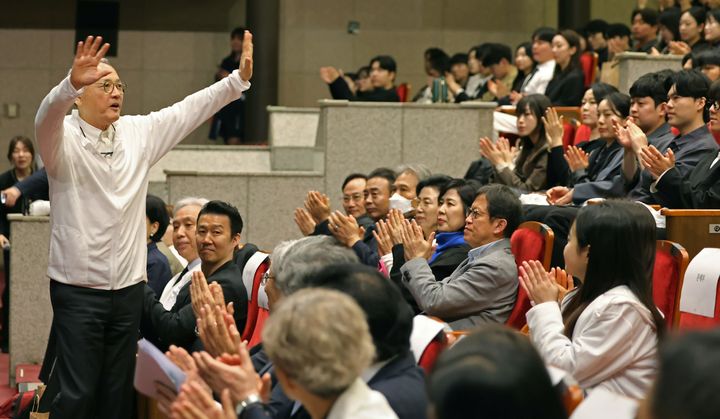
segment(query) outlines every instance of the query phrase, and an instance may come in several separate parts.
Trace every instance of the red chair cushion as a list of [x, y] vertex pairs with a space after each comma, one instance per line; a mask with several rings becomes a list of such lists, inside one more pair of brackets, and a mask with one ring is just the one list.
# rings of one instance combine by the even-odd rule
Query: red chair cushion
[[443, 332], [430, 342], [423, 352], [417, 364], [428, 374], [430, 373], [437, 359], [441, 353], [445, 350], [447, 346], [447, 342]]
[[[716, 300], [714, 317], [712, 318], [680, 311], [680, 316], [678, 328], [682, 330], [697, 330], [708, 329], [716, 327], [720, 324], [720, 290], [716, 290]], [[720, 289], [720, 281], [718, 285]]]
[[582, 70], [584, 74], [584, 87], [587, 88], [594, 82], [596, 74], [596, 68], [597, 62], [595, 58], [594, 53], [590, 52], [585, 52], [580, 57], [580, 63]]
[[577, 129], [575, 135], [573, 145], [577, 146], [581, 143], [591, 140], [590, 136], [591, 136], [592, 129], [588, 125], [581, 124]]
[[269, 310], [262, 308], [261, 307], [258, 311], [253, 332], [251, 337], [248, 343], [248, 348], [251, 348], [262, 342], [262, 331], [264, 327], [265, 322], [269, 316]]
[[400, 100], [400, 102], [406, 102], [408, 101], [408, 97], [409, 91], [407, 83], [403, 83], [396, 87], [396, 92]]
[[574, 144], [574, 141], [576, 128], [575, 124], [565, 121], [567, 122], [563, 122], [563, 148], [564, 152], [570, 145]]
[[672, 327], [676, 297], [679, 291], [678, 287], [680, 279], [679, 274], [679, 267], [675, 259], [667, 252], [658, 251], [656, 254], [653, 276], [653, 299], [655, 304], [664, 315], [668, 327]]
[[[543, 261], [545, 242], [543, 235], [536, 231], [525, 228], [515, 230], [511, 238], [511, 248], [517, 264], [519, 267], [523, 261], [538, 260]], [[518, 282], [518, 290], [516, 303], [506, 323], [509, 326], [519, 330], [525, 325], [526, 321], [525, 315], [531, 307], [530, 300], [525, 291]]]

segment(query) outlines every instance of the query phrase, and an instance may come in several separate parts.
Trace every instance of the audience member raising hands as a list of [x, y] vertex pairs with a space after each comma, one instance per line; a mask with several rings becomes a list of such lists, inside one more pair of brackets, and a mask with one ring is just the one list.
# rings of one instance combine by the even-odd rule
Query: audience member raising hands
[[652, 278], [655, 250], [655, 223], [649, 212], [642, 206], [634, 202], [607, 202], [585, 207], [579, 213], [571, 229], [569, 240], [564, 252], [567, 273], [578, 279], [582, 285], [570, 292], [558, 303], [562, 292], [555, 279], [560, 271], [549, 274], [540, 269], [538, 264], [524, 264], [520, 272], [520, 280], [535, 306], [528, 311], [527, 318], [532, 340], [546, 363], [565, 370], [575, 378], [583, 389], [588, 391], [599, 387], [633, 398], [642, 398], [650, 387], [656, 371], [657, 339], [663, 335], [664, 319], [653, 303], [652, 290]]

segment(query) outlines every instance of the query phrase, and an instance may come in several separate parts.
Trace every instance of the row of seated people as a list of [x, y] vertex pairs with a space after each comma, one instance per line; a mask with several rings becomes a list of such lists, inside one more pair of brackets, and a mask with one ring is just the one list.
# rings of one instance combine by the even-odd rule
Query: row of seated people
[[[396, 286], [372, 268], [360, 265], [358, 255], [333, 238], [315, 236], [278, 245], [272, 254], [272, 264], [264, 285], [272, 314], [263, 332], [263, 344], [248, 351], [230, 314], [221, 310], [226, 301], [209, 292], [192, 295], [204, 303], [198, 314], [199, 336], [207, 352], [191, 355], [184, 349], [170, 347], [169, 357], [195, 373], [178, 395], [165, 393], [161, 401], [162, 408], [181, 417], [236, 417], [229, 406], [245, 401], [240, 417], [425, 417], [425, 379], [409, 353], [412, 312]], [[533, 263], [523, 265], [519, 272], [523, 286], [536, 304], [527, 314], [534, 350], [525, 350], [537, 364], [555, 365], [571, 373], [585, 391], [608, 390], [642, 400], [655, 377], [657, 342], [663, 335], [664, 321], [652, 302], [650, 280], [655, 238], [655, 222], [642, 206], [630, 203], [607, 203], [585, 208], [576, 222], [568, 253], [567, 273], [579, 279], [579, 286], [563, 288], [540, 267]], [[509, 217], [492, 212], [496, 205], [512, 198], [519, 214], [520, 202], [506, 187], [494, 186], [479, 191], [467, 221], [472, 226], [472, 220], [503, 227]], [[350, 353], [347, 347], [360, 348], [367, 344], [355, 340], [365, 335], [354, 322], [359, 316], [342, 314], [342, 297], [316, 291], [303, 291], [307, 288], [331, 288], [350, 295], [364, 312], [375, 353], [370, 355], [359, 349]], [[442, 373], [444, 362], [470, 349], [462, 342], [442, 356], [430, 377], [429, 403], [434, 404], [437, 417], [457, 417], [466, 411], [446, 402], [432, 388], [434, 375]], [[520, 403], [506, 417], [512, 417], [523, 409], [537, 409], [537, 417], [568, 417], [551, 387], [545, 370], [533, 383], [554, 396], [546, 404]], [[491, 331], [499, 338], [487, 338], [488, 351], [502, 350], [502, 339], [519, 340], [507, 331]], [[500, 250], [487, 249], [472, 265], [490, 262], [487, 254], [505, 253], [500, 239], [489, 242]], [[210, 389], [220, 396], [227, 410], [224, 416], [208, 414], [215, 408]], [[449, 386], [454, 376], [459, 387], [472, 391], [462, 374], [454, 373], [442, 380]], [[415, 228], [415, 237], [402, 244], [405, 251], [423, 241], [421, 228]], [[437, 279], [438, 288], [453, 288], [452, 282]], [[407, 263], [428, 263], [423, 256], [408, 259]], [[416, 225], [403, 221], [406, 237]], [[499, 390], [498, 401], [510, 396], [506, 388]], [[412, 287], [413, 277], [403, 280], [401, 286]], [[495, 323], [492, 313], [486, 320], [471, 324]], [[491, 211], [475, 219], [472, 211]], [[212, 330], [220, 324], [228, 326], [222, 333]]]
[[[582, 30], [557, 30], [545, 27], [535, 30], [529, 41], [518, 45], [513, 52], [509, 46], [499, 43], [483, 43], [473, 47], [466, 53], [457, 53], [451, 56], [439, 48], [429, 48], [424, 51], [424, 69], [429, 81], [411, 99], [420, 103], [476, 100], [495, 101], [502, 105], [515, 104], [524, 96], [532, 94], [546, 94], [554, 106], [579, 106], [586, 88], [596, 81], [602, 81], [617, 87], [619, 83], [617, 64], [617, 54], [627, 51], [640, 52], [656, 55], [671, 54], [683, 56], [683, 63], [688, 62], [690, 67], [717, 66], [716, 59], [701, 56], [705, 51], [717, 56], [716, 47], [720, 41], [720, 8], [687, 5], [666, 7], [661, 11], [650, 8], [640, 8], [633, 10], [630, 18], [631, 28], [622, 23], [609, 24], [601, 19], [591, 20]], [[321, 79], [328, 84], [333, 98], [366, 101], [409, 101], [407, 85], [396, 88], [397, 65], [392, 57], [383, 55], [372, 59], [369, 65], [347, 75], [333, 67], [321, 67]]]

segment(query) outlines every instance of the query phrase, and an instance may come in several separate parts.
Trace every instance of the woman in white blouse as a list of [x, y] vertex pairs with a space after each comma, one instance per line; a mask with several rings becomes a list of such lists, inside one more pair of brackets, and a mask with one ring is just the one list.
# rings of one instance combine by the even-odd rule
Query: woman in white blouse
[[663, 335], [664, 322], [652, 299], [652, 278], [655, 250], [655, 224], [649, 213], [639, 204], [617, 201], [588, 206], [581, 210], [570, 232], [568, 243], [564, 250], [567, 274], [579, 279], [582, 285], [566, 294], [555, 279], [566, 274], [559, 268], [546, 273], [539, 262], [524, 263], [520, 270], [520, 279], [535, 306], [526, 314], [532, 340], [547, 364], [566, 370], [576, 378], [583, 389], [588, 391], [598, 387], [633, 398], [643, 398], [656, 374], [657, 364], [657, 339]]

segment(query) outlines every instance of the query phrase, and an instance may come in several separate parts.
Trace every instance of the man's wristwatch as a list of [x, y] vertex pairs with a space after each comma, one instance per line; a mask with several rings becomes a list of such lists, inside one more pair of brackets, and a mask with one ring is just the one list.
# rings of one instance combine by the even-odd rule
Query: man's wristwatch
[[256, 394], [251, 394], [243, 400], [238, 403], [235, 408], [237, 416], [239, 415], [244, 411], [250, 406], [252, 405], [261, 403], [260, 397]]

